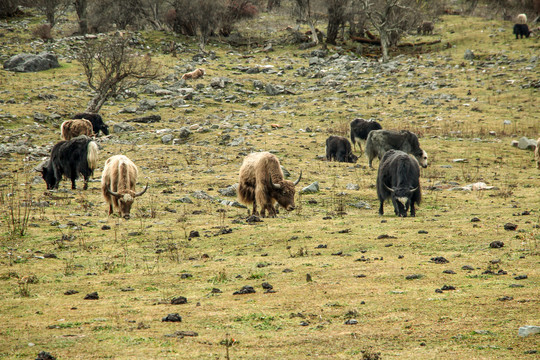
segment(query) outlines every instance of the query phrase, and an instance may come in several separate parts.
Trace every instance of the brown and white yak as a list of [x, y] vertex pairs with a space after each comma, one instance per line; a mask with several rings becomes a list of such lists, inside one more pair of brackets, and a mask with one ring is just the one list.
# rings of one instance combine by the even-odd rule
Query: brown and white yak
[[64, 121], [61, 125], [61, 137], [65, 140], [69, 140], [80, 135], [85, 135], [91, 137], [93, 134], [93, 128], [92, 124], [89, 120], [85, 119], [78, 119], [76, 120], [68, 120]]
[[200, 68], [195, 69], [197, 70], [183, 74], [181, 78], [184, 80], [191, 79], [196, 79], [200, 77], [203, 77], [205, 73], [204, 69]]
[[256, 152], [246, 156], [240, 169], [238, 192], [238, 198], [240, 202], [248, 205], [253, 204], [253, 215], [258, 215], [257, 208], [257, 204], [261, 209], [260, 216], [265, 217], [268, 210], [268, 217], [276, 217], [276, 210], [274, 206], [276, 202], [288, 211], [295, 209], [295, 187], [301, 179], [302, 173], [295, 182], [285, 180], [278, 158], [274, 155], [268, 152]]
[[130, 211], [136, 197], [143, 195], [148, 190], [148, 184], [141, 192], [135, 192], [135, 187], [138, 175], [138, 168], [129, 158], [123, 155], [114, 155], [106, 160], [101, 180], [103, 197], [109, 205], [109, 215], [113, 214], [113, 206], [119, 211], [121, 218], [130, 219]]

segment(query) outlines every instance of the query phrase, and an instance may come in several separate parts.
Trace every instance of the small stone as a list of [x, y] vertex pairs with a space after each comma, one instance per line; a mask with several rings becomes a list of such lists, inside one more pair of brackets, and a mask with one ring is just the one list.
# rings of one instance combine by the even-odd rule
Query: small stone
[[406, 276], [406, 280], [410, 280], [419, 279], [423, 277], [423, 275], [419, 274], [411, 274], [413, 275], [408, 275]]
[[171, 313], [173, 314], [168, 314], [166, 317], [162, 318], [162, 322], [181, 322], [182, 320], [181, 316], [177, 313]]
[[248, 294], [254, 293], [256, 292], [254, 288], [251, 286], [247, 285], [243, 287], [238, 291], [234, 292], [233, 295]]
[[175, 305], [182, 304], [186, 304], [187, 302], [187, 298], [182, 296], [177, 296], [179, 297], [176, 297], [171, 300], [171, 304]]
[[475, 269], [473, 267], [468, 265], [464, 265], [463, 267], [462, 265], [462, 270], [471, 271]]
[[453, 286], [445, 285], [440, 289], [444, 291], [452, 290], [456, 290], [457, 289]]
[[270, 290], [274, 289], [273, 288], [273, 286], [267, 282], [266, 282], [262, 283], [262, 285], [263, 289]]
[[88, 294], [83, 298], [86, 300], [98, 300], [99, 298], [99, 296], [97, 292], [93, 292]]
[[449, 261], [443, 257], [434, 257], [430, 259], [432, 262], [439, 264], [442, 264], [449, 263]]
[[41, 351], [37, 356], [36, 360], [56, 360], [56, 357], [55, 357], [49, 353], [44, 351]]
[[75, 290], [69, 290], [65, 292], [64, 295], [71, 295], [79, 293], [79, 291]]
[[108, 225], [103, 225], [101, 228], [101, 230], [109, 230], [112, 228]]
[[490, 248], [500, 248], [504, 247], [504, 242], [500, 241], [494, 241], [490, 243]]
[[529, 277], [526, 275], [519, 275], [514, 278], [516, 280], [521, 280], [526, 279]]
[[309, 322], [303, 321], [298, 325], [303, 326], [308, 326], [309, 324]]
[[358, 321], [355, 319], [349, 319], [345, 321], [345, 324], [348, 325], [354, 325], [358, 324]]
[[198, 231], [194, 230], [192, 230], [193, 231], [190, 231], [189, 236], [190, 240], [192, 238], [200, 237], [200, 235]]
[[504, 229], [508, 231], [515, 231], [517, 229], [517, 225], [515, 224], [510, 223], [506, 223], [504, 226]]
[[451, 270], [444, 270], [443, 273], [448, 274], [456, 274], [455, 271]]

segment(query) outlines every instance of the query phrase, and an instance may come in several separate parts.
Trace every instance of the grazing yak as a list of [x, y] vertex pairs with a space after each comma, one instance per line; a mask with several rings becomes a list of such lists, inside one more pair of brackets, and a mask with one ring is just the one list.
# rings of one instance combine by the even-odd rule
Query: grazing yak
[[527, 24], [527, 18], [526, 14], [519, 14], [516, 19], [516, 23], [513, 28], [513, 34], [515, 34], [516, 38], [516, 39], [521, 38], [524, 36], [528, 39], [531, 33]]
[[358, 157], [352, 153], [352, 149], [349, 140], [344, 137], [338, 136], [329, 136], [326, 141], [326, 159], [329, 161], [335, 160], [334, 161], [342, 162], [355, 163], [358, 159]]
[[74, 120], [67, 120], [62, 123], [61, 128], [61, 137], [65, 140], [69, 140], [80, 135], [85, 135], [91, 137], [93, 134], [93, 128], [92, 124], [89, 120], [83, 119], [76, 119]]
[[433, 22], [429, 21], [424, 21], [417, 29], [417, 34], [420, 35], [420, 34], [424, 35], [433, 34], [434, 26]]
[[538, 138], [537, 141], [535, 151], [534, 151], [537, 168], [538, 169], [540, 169], [540, 138]]
[[419, 142], [416, 134], [406, 130], [397, 131], [395, 130], [376, 130], [369, 133], [366, 143], [366, 155], [368, 158], [368, 163], [369, 167], [372, 167], [372, 160], [377, 156], [380, 160], [387, 151], [392, 149], [404, 151], [415, 156], [419, 163], [424, 168], [428, 166], [428, 157], [426, 152], [420, 148]]
[[135, 192], [135, 187], [138, 175], [138, 168], [129, 158], [124, 155], [114, 155], [106, 160], [101, 181], [103, 197], [109, 205], [109, 215], [113, 214], [113, 206], [119, 211], [121, 218], [130, 219], [130, 211], [136, 197], [143, 195], [148, 190], [148, 184], [141, 192]]
[[257, 205], [261, 207], [260, 215], [264, 218], [268, 210], [268, 217], [276, 217], [276, 211], [274, 205], [276, 201], [284, 208], [289, 211], [295, 209], [295, 187], [300, 181], [302, 175], [301, 171], [299, 178], [294, 182], [285, 180], [278, 158], [274, 155], [268, 152], [256, 152], [246, 156], [240, 169], [238, 192], [238, 198], [240, 202], [248, 205], [253, 204], [253, 215], [258, 215], [257, 209]]
[[57, 188], [63, 176], [71, 179], [72, 185], [72, 189], [76, 189], [75, 180], [82, 174], [84, 181], [84, 191], [88, 188], [88, 178], [93, 175], [94, 170], [97, 166], [98, 156], [98, 146], [92, 139], [85, 135], [81, 135], [68, 141], [64, 140], [59, 142], [53, 146], [50, 159], [48, 162], [40, 171], [47, 185], [48, 190]]
[[395, 215], [405, 218], [410, 207], [410, 214], [413, 218], [416, 212], [415, 209], [415, 204], [420, 204], [421, 200], [421, 190], [419, 180], [420, 174], [420, 170], [418, 162], [414, 157], [404, 152], [397, 150], [389, 150], [384, 155], [379, 165], [378, 175], [376, 185], [378, 198], [380, 202], [379, 215], [384, 215], [383, 204], [386, 199], [391, 198], [394, 207]]
[[85, 119], [89, 120], [92, 124], [93, 128], [93, 130], [96, 136], [98, 135], [99, 131], [102, 131], [105, 135], [109, 135], [108, 125], [104, 123], [102, 118], [100, 114], [94, 113], [80, 113], [73, 116], [73, 119]]
[[358, 118], [351, 121], [350, 126], [350, 136], [354, 149], [356, 149], [356, 142], [357, 140], [360, 148], [360, 152], [362, 152], [362, 148], [361, 145], [360, 140], [366, 140], [369, 133], [373, 130], [379, 130], [383, 127], [377, 122], [373, 120], [367, 120], [360, 118]]
[[205, 73], [204, 69], [200, 68], [195, 69], [197, 70], [183, 74], [181, 78], [184, 80], [191, 79], [196, 79], [202, 77]]

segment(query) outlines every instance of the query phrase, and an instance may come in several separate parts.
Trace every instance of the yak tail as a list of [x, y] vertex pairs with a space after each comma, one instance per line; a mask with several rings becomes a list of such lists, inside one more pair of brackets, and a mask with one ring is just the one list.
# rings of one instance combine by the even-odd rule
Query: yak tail
[[64, 121], [61, 125], [61, 135], [62, 139], [66, 140], [65, 131], [65, 125], [67, 121]]
[[96, 143], [97, 142], [91, 141], [88, 143], [87, 152], [87, 159], [88, 165], [91, 170], [93, 170], [97, 167], [98, 157], [98, 147]]

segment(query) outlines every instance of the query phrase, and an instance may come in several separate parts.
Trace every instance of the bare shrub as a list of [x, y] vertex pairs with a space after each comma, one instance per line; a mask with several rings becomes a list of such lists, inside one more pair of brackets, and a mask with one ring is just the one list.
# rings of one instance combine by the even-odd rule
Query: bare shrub
[[129, 46], [130, 38], [126, 36], [115, 35], [107, 38], [95, 40], [89, 40], [77, 55], [77, 59], [82, 65], [90, 88], [96, 92], [95, 96], [89, 103], [86, 112], [90, 112], [97, 113], [108, 98], [119, 94], [140, 84], [142, 80], [151, 79], [155, 79], [159, 73], [159, 67], [154, 63], [149, 55], [141, 55], [134, 52]]
[[20, 5], [20, 1], [16, 0], [3, 0], [1, 1], [0, 2], [0, 19], [4, 18], [8, 18], [13, 16], [17, 14], [19, 5]]
[[53, 40], [51, 32], [51, 25], [47, 24], [41, 24], [43, 25], [39, 25], [33, 29], [32, 33], [35, 37], [39, 37], [41, 39], [45, 42], [48, 42]]

